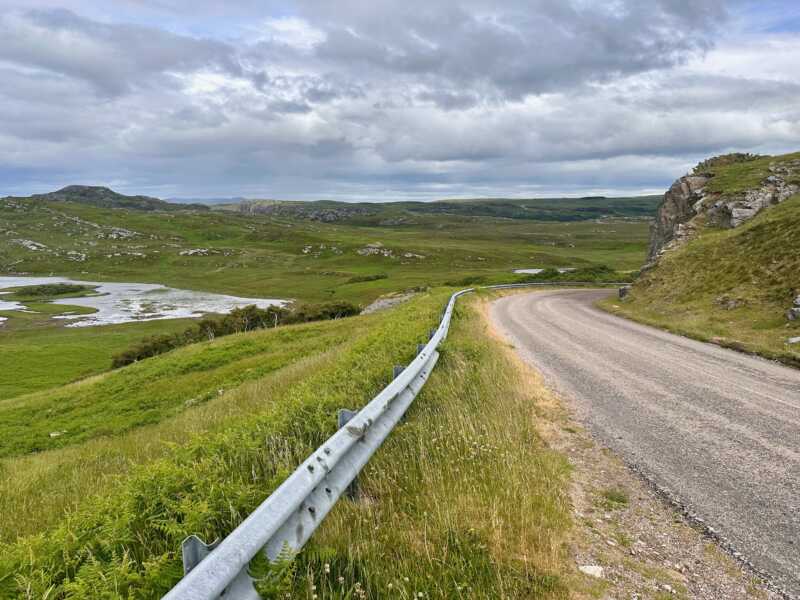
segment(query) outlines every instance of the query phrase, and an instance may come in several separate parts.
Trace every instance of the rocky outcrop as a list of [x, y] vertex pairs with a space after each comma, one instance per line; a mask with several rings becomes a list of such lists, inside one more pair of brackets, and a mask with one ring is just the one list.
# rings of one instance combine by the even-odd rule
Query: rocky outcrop
[[723, 228], [735, 228], [748, 221], [762, 211], [782, 202], [800, 191], [797, 181], [800, 176], [800, 159], [771, 163], [768, 168], [769, 173], [758, 187], [733, 194], [710, 193], [707, 186], [714, 176], [713, 173], [703, 173], [701, 167], [712, 160], [700, 165], [693, 173], [679, 178], [666, 193], [651, 228], [647, 267], [652, 267], [664, 253], [683, 244], [694, 235], [698, 228], [706, 225]]
[[666, 249], [682, 242], [690, 236], [695, 226], [689, 223], [700, 212], [704, 195], [704, 189], [710, 178], [706, 176], [687, 175], [678, 179], [665, 194], [650, 231], [650, 245], [648, 255], [648, 263], [654, 263]]
[[271, 215], [276, 217], [293, 218], [326, 223], [331, 223], [350, 220], [356, 218], [372, 217], [376, 214], [376, 210], [356, 205], [331, 205], [331, 203], [322, 204], [317, 202], [291, 202], [269, 201], [245, 201], [238, 204], [239, 212], [250, 215], [259, 214]]

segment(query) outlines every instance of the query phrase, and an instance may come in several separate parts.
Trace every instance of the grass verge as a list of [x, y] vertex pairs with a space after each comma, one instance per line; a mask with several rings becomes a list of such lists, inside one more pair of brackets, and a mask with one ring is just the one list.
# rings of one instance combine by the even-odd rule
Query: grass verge
[[[476, 299], [460, 305], [440, 363], [405, 423], [393, 434], [362, 476], [362, 500], [341, 502], [310, 545], [280, 577], [274, 592], [309, 598], [378, 598], [395, 589], [398, 596], [494, 598], [566, 597], [568, 588], [564, 540], [571, 522], [564, 495], [569, 468], [563, 457], [545, 448], [537, 434], [535, 408], [539, 390], [526, 387], [502, 345], [486, 338]], [[381, 316], [349, 321], [351, 327], [364, 322], [364, 333], [310, 370], [308, 376], [289, 381], [270, 398], [249, 398], [256, 413], [227, 420], [224, 428], [162, 451], [156, 458], [125, 470], [125, 475], [37, 534], [23, 536], [0, 547], [0, 596], [38, 598], [77, 598], [158, 597], [180, 577], [179, 541], [190, 532], [211, 540], [228, 532], [314, 448], [333, 432], [335, 409], [365, 402], [388, 381], [388, 365], [409, 360], [415, 345], [438, 319], [446, 294], [428, 294]], [[262, 391], [255, 386], [240, 393], [254, 395]]]
[[710, 341], [726, 347], [757, 354], [800, 367], [800, 344], [788, 345], [788, 339], [800, 335], [800, 321], [787, 321], [786, 312], [800, 291], [800, 205], [799, 195], [760, 214], [742, 226], [727, 230], [706, 229], [696, 238], [677, 250], [666, 253], [656, 267], [644, 273], [634, 285], [628, 298], [623, 301], [611, 298], [600, 303], [603, 308], [641, 322], [704, 341]]

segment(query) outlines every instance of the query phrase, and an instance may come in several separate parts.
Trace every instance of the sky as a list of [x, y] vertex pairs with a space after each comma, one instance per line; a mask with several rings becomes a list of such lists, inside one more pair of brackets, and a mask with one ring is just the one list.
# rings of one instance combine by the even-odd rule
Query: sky
[[369, 0], [225, 0], [73, 0], [0, 1], [0, 195], [29, 195], [73, 184], [106, 185], [120, 192], [183, 198], [245, 197], [290, 199], [385, 200], [472, 197], [539, 197], [659, 193], [704, 157], [734, 151], [774, 154], [800, 150], [800, 3], [795, 0], [503, 0]]

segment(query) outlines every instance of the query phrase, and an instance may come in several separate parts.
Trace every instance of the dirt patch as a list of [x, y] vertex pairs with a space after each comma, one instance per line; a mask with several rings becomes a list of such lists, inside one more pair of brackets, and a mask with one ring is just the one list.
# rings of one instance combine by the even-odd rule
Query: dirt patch
[[[574, 527], [570, 548], [581, 583], [574, 593], [575, 598], [644, 599], [690, 598], [704, 600], [777, 599], [784, 597], [768, 589], [765, 583], [747, 571], [707, 536], [691, 526], [681, 513], [668, 504], [643, 480], [610, 451], [597, 442], [575, 419], [572, 406], [550, 390], [537, 407], [540, 434], [550, 447], [567, 456], [573, 468], [570, 490]], [[489, 302], [484, 300], [482, 312], [492, 336], [500, 340], [531, 386], [545, 387], [543, 379], [533, 368], [521, 359], [507, 339], [493, 327], [489, 318]]]

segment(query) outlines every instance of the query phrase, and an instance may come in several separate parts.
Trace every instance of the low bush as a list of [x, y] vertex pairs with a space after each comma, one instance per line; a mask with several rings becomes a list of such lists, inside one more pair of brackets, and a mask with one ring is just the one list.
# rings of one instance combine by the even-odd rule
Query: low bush
[[464, 277], [458, 280], [454, 280], [448, 281], [444, 283], [445, 286], [456, 287], [461, 287], [474, 285], [479, 284], [483, 284], [487, 282], [487, 278], [484, 276], [473, 275]]
[[520, 278], [516, 281], [520, 283], [537, 282], [588, 282], [601, 283], [624, 282], [632, 281], [636, 274], [634, 273], [623, 273], [616, 271], [605, 265], [594, 265], [563, 272], [553, 268], [548, 268], [538, 273], [525, 275]]
[[387, 273], [377, 273], [379, 274], [353, 276], [346, 281], [347, 284], [351, 284], [358, 283], [374, 281], [386, 279], [389, 277]]
[[346, 302], [332, 302], [320, 304], [302, 304], [292, 309], [274, 306], [264, 309], [260, 309], [254, 305], [235, 309], [228, 314], [221, 317], [205, 317], [197, 324], [180, 333], [148, 337], [132, 347], [112, 357], [112, 368], [116, 369], [144, 359], [159, 355], [179, 347], [201, 341], [210, 340], [227, 335], [275, 327], [288, 324], [335, 319], [357, 315], [360, 311], [359, 306]]
[[91, 290], [90, 286], [75, 284], [57, 283], [45, 284], [15, 288], [13, 291], [13, 297], [40, 298], [44, 298], [72, 294], [81, 294]]

